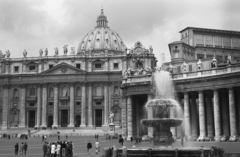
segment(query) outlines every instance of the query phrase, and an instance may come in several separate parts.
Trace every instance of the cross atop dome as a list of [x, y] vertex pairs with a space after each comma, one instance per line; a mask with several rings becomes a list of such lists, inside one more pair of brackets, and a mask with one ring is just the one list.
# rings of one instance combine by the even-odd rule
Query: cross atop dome
[[102, 15], [98, 16], [96, 23], [97, 21], [97, 27], [108, 27], [108, 23], [107, 18], [104, 14], [103, 9], [101, 9], [101, 14]]

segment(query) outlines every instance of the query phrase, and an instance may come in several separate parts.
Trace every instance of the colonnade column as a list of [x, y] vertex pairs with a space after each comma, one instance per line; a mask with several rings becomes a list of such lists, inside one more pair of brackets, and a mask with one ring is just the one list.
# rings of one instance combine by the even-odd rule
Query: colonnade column
[[230, 135], [232, 136], [237, 135], [236, 119], [235, 103], [234, 102], [234, 93], [233, 88], [229, 88], [228, 90], [229, 96], [229, 109], [230, 125]]
[[92, 120], [92, 85], [93, 84], [89, 83], [89, 88], [88, 93], [89, 91], [88, 98], [88, 127], [93, 127]]
[[190, 114], [189, 99], [189, 95], [186, 91], [184, 94], [184, 116], [185, 132], [185, 136], [187, 139], [191, 137], [191, 133], [190, 118]]
[[198, 96], [199, 94], [199, 120], [200, 132], [200, 136], [203, 135], [201, 136], [206, 136], [206, 128], [205, 124], [206, 126], [205, 119], [205, 113], [204, 102], [204, 98], [203, 91], [199, 91]]
[[216, 141], [220, 141], [221, 135], [221, 130], [220, 115], [220, 110], [219, 101], [219, 97], [218, 90], [216, 89], [214, 89], [213, 94], [214, 112], [214, 119], [215, 135], [215, 139]]
[[108, 103], [108, 83], [106, 83], [104, 87], [104, 125], [102, 126], [108, 126], [108, 112], [109, 108]]
[[230, 127], [229, 120], [229, 115], [228, 113], [230, 112], [227, 112], [229, 108], [229, 104], [228, 101], [229, 103], [228, 97], [229, 95], [227, 90], [227, 93], [225, 89], [224, 88], [221, 92], [221, 99], [220, 99], [222, 106], [222, 112], [221, 117], [222, 115], [221, 121], [222, 119], [223, 130], [222, 134], [228, 136], [230, 136], [230, 131], [229, 133], [230, 128], [229, 125]]
[[195, 141], [198, 137], [199, 136], [198, 131], [198, 123], [199, 125], [197, 111], [197, 106], [196, 102], [197, 96], [195, 93], [192, 93], [191, 98], [191, 140]]
[[8, 127], [8, 107], [9, 91], [9, 85], [3, 85], [3, 99], [2, 114], [2, 124], [1, 129], [6, 130]]
[[47, 84], [43, 84], [42, 93], [42, 126], [41, 124], [42, 129], [46, 129], [46, 119], [47, 109], [46, 111], [47, 105]]
[[127, 135], [127, 123], [126, 118], [127, 120], [126, 104], [126, 100], [127, 98], [123, 96], [122, 98], [122, 102], [121, 109], [122, 107], [121, 114], [121, 121], [122, 125], [121, 123], [122, 127], [122, 135], [126, 137]]
[[[148, 115], [148, 119], [152, 119], [153, 117], [153, 108], [152, 107], [148, 107], [147, 109]], [[153, 127], [148, 127], [148, 135], [153, 137]], [[153, 96], [149, 94], [148, 97], [148, 101], [150, 101], [153, 97]]]
[[40, 126], [40, 122], [41, 118], [40, 120], [41, 116], [41, 97], [42, 99], [41, 94], [41, 86], [40, 83], [37, 87], [37, 117], [36, 115], [37, 119], [36, 117], [37, 122], [35, 126], [35, 128], [39, 128]]
[[213, 114], [212, 110], [213, 112], [212, 107], [212, 93], [208, 92], [206, 92], [206, 108], [207, 120], [206, 118], [207, 124], [207, 136], [211, 138], [213, 138], [214, 134], [214, 129], [213, 124], [214, 126], [213, 120], [213, 116], [212, 112]]
[[127, 140], [130, 140], [132, 136], [132, 96], [128, 96], [127, 99], [127, 119], [128, 131], [128, 135]]
[[81, 101], [81, 123], [80, 127], [86, 127], [86, 88], [85, 84], [86, 83], [82, 84], [82, 90], [81, 88], [82, 93], [81, 96], [82, 94]]
[[21, 91], [20, 106], [20, 118], [19, 116], [20, 122], [19, 127], [21, 128], [25, 128], [26, 126], [26, 109], [25, 105], [26, 101], [26, 86], [27, 85], [23, 84], [21, 86]]
[[74, 99], [75, 95], [74, 90], [74, 83], [70, 83], [70, 125], [69, 123], [68, 127], [74, 127]]
[[52, 128], [57, 128], [58, 126], [58, 84], [56, 84], [58, 83], [54, 84], [54, 110], [53, 119], [53, 123]]

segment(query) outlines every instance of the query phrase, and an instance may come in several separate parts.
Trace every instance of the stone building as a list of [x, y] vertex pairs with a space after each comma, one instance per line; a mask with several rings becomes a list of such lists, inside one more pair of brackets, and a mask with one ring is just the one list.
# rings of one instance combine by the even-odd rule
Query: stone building
[[9, 50], [4, 55], [0, 52], [0, 124], [2, 129], [17, 127], [29, 127], [42, 128], [51, 127], [55, 128], [60, 127], [107, 127], [109, 123], [109, 115], [111, 111], [114, 112], [114, 122], [117, 127], [126, 126], [126, 109], [122, 104], [126, 102], [125, 96], [122, 100], [122, 90], [120, 89], [122, 82], [122, 77], [143, 75], [149, 75], [150, 71], [156, 64], [156, 59], [150, 46], [150, 50], [144, 48], [140, 42], [136, 42], [133, 49], [128, 50], [125, 45], [119, 34], [108, 27], [108, 21], [102, 10], [100, 15], [97, 19], [97, 26], [85, 36], [79, 45], [76, 51], [73, 46], [70, 53], [66, 44], [63, 48], [63, 55], [59, 48], [55, 48], [55, 54], [52, 56], [48, 54], [48, 49], [38, 51], [40, 56], [32, 57], [28, 57], [25, 49], [23, 53], [23, 58], [12, 58]]

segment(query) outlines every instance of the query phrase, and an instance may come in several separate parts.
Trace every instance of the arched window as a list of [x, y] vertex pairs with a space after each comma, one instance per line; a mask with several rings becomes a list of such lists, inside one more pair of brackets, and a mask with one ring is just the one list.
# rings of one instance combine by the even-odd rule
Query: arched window
[[54, 97], [54, 94], [53, 87], [50, 87], [49, 90], [49, 97], [52, 98]]
[[19, 90], [15, 88], [13, 93], [13, 97], [16, 98], [20, 97], [19, 96], [18, 91]]
[[35, 89], [36, 88], [32, 87], [30, 89], [30, 96], [35, 96]]
[[114, 94], [115, 96], [119, 95], [119, 90], [118, 86], [115, 86], [114, 89]]
[[102, 96], [102, 90], [101, 86], [97, 86], [96, 89], [96, 96]]
[[67, 97], [69, 95], [68, 92], [68, 87], [64, 86], [66, 87], [63, 87], [62, 94], [63, 97]]
[[76, 97], [81, 97], [81, 87], [78, 86], [76, 89]]

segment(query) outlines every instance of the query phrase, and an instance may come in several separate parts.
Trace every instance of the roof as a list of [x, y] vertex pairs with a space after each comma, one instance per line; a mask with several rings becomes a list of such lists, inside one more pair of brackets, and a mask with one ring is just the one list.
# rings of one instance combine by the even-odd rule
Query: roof
[[180, 33], [188, 29], [191, 29], [199, 31], [211, 32], [220, 33], [236, 34], [240, 35], [240, 31], [225, 30], [215, 29], [204, 28], [190, 27], [186, 27], [186, 28], [178, 32]]

